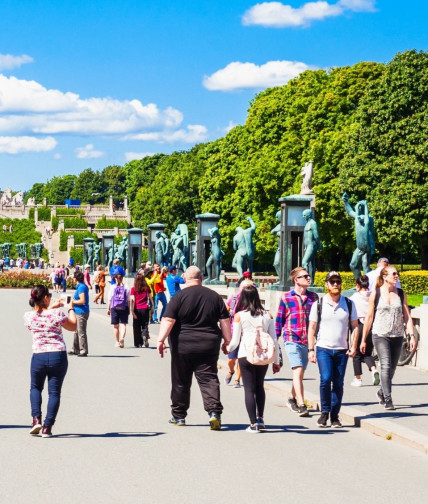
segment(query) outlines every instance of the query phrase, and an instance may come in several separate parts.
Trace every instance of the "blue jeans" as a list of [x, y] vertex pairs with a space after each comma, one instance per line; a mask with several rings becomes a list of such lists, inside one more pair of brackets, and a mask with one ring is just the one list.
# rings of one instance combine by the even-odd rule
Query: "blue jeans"
[[317, 361], [320, 374], [320, 388], [321, 410], [323, 412], [330, 413], [330, 417], [331, 421], [337, 421], [342, 402], [344, 379], [348, 358], [346, 354], [347, 350], [334, 350], [323, 348], [316, 346], [316, 353]]
[[41, 417], [42, 391], [43, 391], [45, 379], [48, 378], [48, 396], [47, 413], [45, 418], [44, 425], [51, 426], [55, 423], [56, 416], [60, 405], [61, 388], [66, 374], [68, 366], [67, 354], [64, 350], [57, 352], [33, 353], [31, 361], [31, 380], [30, 397], [32, 416]]
[[157, 314], [158, 312], [158, 305], [159, 301], [163, 304], [159, 320], [161, 320], [163, 316], [166, 309], [167, 304], [167, 300], [166, 296], [164, 292], [160, 293], [155, 294], [155, 303], [153, 316], [153, 320], [156, 321], [158, 320]]

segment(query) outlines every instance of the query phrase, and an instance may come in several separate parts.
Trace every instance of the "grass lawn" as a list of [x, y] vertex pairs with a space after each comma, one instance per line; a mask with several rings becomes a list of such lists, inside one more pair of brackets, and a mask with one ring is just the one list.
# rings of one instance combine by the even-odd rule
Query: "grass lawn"
[[423, 300], [423, 294], [409, 294], [407, 295], [408, 305], [417, 306], [421, 305]]

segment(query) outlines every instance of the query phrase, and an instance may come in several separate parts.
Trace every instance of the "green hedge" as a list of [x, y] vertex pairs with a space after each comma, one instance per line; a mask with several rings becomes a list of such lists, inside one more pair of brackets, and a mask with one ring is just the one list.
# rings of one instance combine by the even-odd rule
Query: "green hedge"
[[70, 250], [70, 257], [73, 257], [74, 261], [75, 264], [79, 264], [82, 265], [83, 263], [83, 248], [78, 248], [72, 247]]
[[79, 217], [64, 218], [60, 217], [53, 217], [52, 220], [52, 226], [56, 232], [58, 229], [59, 220], [64, 220], [64, 226], [67, 230], [67, 228], [78, 229], [85, 229], [89, 226], [88, 225], [86, 220]]
[[73, 208], [57, 208], [56, 210], [56, 214], [58, 217], [65, 216], [84, 216], [85, 214], [85, 210], [81, 209]]
[[99, 241], [97, 235], [87, 230], [80, 232], [70, 232], [60, 231], [60, 251], [67, 251], [68, 236], [73, 235], [74, 237], [74, 245], [83, 245], [83, 240], [88, 237], [92, 238], [96, 241]]
[[[418, 271], [404, 271], [400, 273], [400, 280], [403, 290], [408, 294], [428, 294], [428, 270], [420, 270]], [[345, 290], [350, 289], [355, 287], [355, 280], [352, 272], [340, 272], [342, 279], [342, 289]], [[328, 272], [316, 272], [315, 277], [314, 285], [318, 287], [323, 287], [325, 291], [325, 278]]]
[[[50, 221], [51, 219], [51, 209], [47, 207], [38, 207], [38, 220], [41, 221]], [[29, 211], [29, 218], [30, 220], [34, 220], [35, 209], [33, 206]]]
[[104, 217], [100, 219], [99, 219], [95, 227], [97, 229], [113, 229], [116, 227], [120, 229], [128, 229], [129, 225], [127, 221], [116, 219], [108, 219]]

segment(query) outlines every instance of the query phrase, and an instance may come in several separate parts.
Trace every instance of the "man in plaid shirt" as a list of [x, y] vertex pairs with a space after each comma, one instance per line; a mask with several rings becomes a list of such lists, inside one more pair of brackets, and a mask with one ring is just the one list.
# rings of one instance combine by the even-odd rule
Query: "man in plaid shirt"
[[308, 332], [309, 316], [312, 304], [319, 299], [316, 293], [307, 290], [311, 283], [311, 278], [306, 269], [302, 267], [297, 267], [290, 272], [290, 279], [294, 286], [290, 291], [284, 293], [281, 298], [279, 305], [275, 323], [276, 334], [278, 338], [283, 334], [285, 350], [293, 373], [293, 383], [291, 391], [291, 395], [288, 400], [287, 405], [291, 411], [297, 412], [301, 416], [308, 416], [308, 411], [304, 401], [304, 395], [303, 378], [308, 362]]

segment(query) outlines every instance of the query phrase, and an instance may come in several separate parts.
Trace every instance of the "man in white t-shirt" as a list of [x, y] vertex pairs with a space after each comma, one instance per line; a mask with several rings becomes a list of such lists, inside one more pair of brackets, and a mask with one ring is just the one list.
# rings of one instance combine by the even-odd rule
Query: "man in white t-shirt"
[[[367, 273], [367, 276], [369, 280], [369, 285], [368, 290], [371, 291], [375, 290], [376, 286], [376, 283], [382, 269], [389, 266], [389, 259], [382, 257], [383, 258], [379, 258], [376, 268], [376, 269], [372, 270]], [[398, 279], [396, 286], [397, 287], [401, 288], [401, 285]]]
[[[329, 416], [333, 429], [342, 427], [339, 417], [343, 394], [344, 379], [348, 358], [355, 356], [358, 339], [358, 318], [355, 305], [352, 301], [341, 296], [342, 280], [340, 274], [335, 271], [330, 271], [326, 277], [326, 286], [328, 293], [319, 301], [312, 304], [309, 320], [308, 343], [309, 360], [314, 363], [318, 362], [320, 377], [321, 414], [317, 421], [318, 427], [326, 427]], [[319, 323], [318, 337], [316, 341], [316, 331]], [[350, 341], [354, 342], [351, 349], [349, 345]], [[318, 308], [320, 302], [320, 315]], [[351, 328], [352, 334], [348, 335]]]

